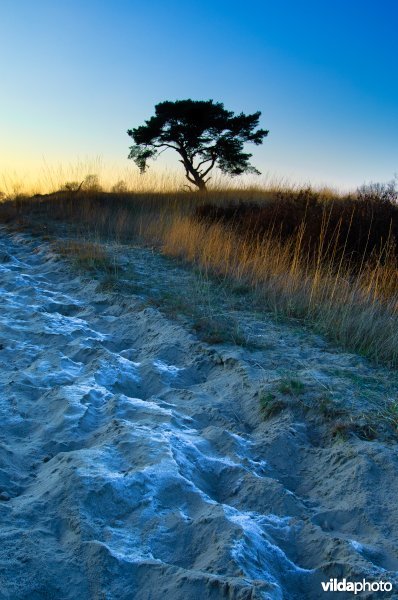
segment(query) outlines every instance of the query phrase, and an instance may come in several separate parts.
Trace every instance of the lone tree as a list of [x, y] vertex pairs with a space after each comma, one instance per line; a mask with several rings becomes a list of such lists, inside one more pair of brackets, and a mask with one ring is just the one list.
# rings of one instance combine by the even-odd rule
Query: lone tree
[[133, 139], [135, 144], [130, 147], [129, 158], [134, 160], [142, 173], [146, 171], [148, 159], [154, 158], [161, 152], [169, 148], [173, 149], [181, 156], [180, 161], [184, 166], [187, 179], [200, 190], [206, 190], [206, 184], [210, 178], [209, 173], [216, 165], [222, 172], [233, 176], [248, 173], [261, 174], [248, 162], [252, 155], [243, 151], [244, 142], [251, 142], [259, 146], [268, 134], [267, 130], [257, 128], [261, 114], [259, 111], [249, 115], [241, 113], [237, 115], [225, 109], [223, 104], [212, 100], [198, 101], [188, 100], [165, 101], [155, 105], [155, 114], [141, 126], [127, 131], [128, 135]]

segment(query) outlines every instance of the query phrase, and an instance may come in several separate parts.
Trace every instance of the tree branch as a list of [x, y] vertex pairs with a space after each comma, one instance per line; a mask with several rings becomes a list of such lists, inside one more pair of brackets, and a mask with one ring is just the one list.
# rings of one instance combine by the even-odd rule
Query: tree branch
[[175, 146], [171, 144], [163, 143], [159, 144], [151, 143], [152, 144], [147, 144], [158, 148], [164, 147], [168, 147], [174, 149], [178, 151], [178, 147]]
[[180, 148], [182, 149], [177, 150], [181, 156], [183, 161], [179, 161], [183, 163], [188, 179], [188, 174], [189, 172], [194, 179], [194, 181], [190, 180], [190, 181], [196, 185], [198, 185], [197, 184], [196, 180], [198, 176], [198, 172], [194, 168], [192, 164], [189, 159], [189, 157], [187, 153], [184, 149]]
[[195, 185], [196, 185], [196, 184], [195, 180], [190, 177], [187, 171], [186, 173], [186, 177], [188, 180], [190, 182]]
[[217, 158], [215, 155], [212, 160], [211, 165], [201, 174], [202, 178], [206, 176], [211, 170], [214, 166], [217, 159]]
[[167, 147], [164, 148], [158, 152], [158, 156], [167, 150]]
[[209, 159], [206, 159], [202, 161], [197, 165], [196, 170], [199, 170], [202, 165], [212, 160], [212, 158], [207, 158]]
[[193, 179], [189, 176], [189, 172], [183, 160], [178, 161], [180, 162], [184, 165], [186, 178], [193, 184], [196, 185], [196, 183], [194, 179]]

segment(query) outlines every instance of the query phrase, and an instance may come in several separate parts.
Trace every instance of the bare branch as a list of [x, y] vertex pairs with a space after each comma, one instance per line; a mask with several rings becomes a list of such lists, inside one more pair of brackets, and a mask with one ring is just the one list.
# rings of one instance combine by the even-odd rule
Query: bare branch
[[[186, 177], [190, 183], [194, 184], [195, 186], [196, 184], [196, 183], [194, 179], [190, 177], [188, 169], [185, 166], [185, 173]], [[184, 162], [182, 161], [181, 161], [179, 162]]]
[[213, 157], [211, 164], [202, 174], [202, 177], [205, 177], [211, 170], [214, 166], [217, 159], [217, 157]]
[[202, 165], [212, 160], [212, 158], [207, 158], [209, 159], [206, 159], [202, 161], [197, 165], [196, 170], [199, 170]]
[[158, 156], [167, 150], [167, 147], [164, 148], [158, 152]]
[[[215, 145], [207, 147], [206, 146], [206, 151], [210, 151], [211, 153], [211, 157], [206, 159], [205, 159], [198, 164], [196, 168], [197, 168], [198, 171], [202, 165], [214, 159], [215, 153], [214, 155], [214, 151], [216, 147]], [[195, 154], [197, 154], [196, 152]]]

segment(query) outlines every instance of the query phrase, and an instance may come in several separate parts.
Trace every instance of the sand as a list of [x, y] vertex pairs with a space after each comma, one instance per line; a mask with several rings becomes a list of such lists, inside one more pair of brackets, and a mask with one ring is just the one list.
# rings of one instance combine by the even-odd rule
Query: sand
[[[0, 230], [0, 439], [0, 599], [91, 599], [305, 599], [331, 597], [320, 588], [330, 577], [392, 581], [397, 591], [398, 458], [396, 442], [380, 437], [370, 441], [351, 434], [346, 441], [333, 439], [311, 409], [306, 417], [293, 406], [313, 402], [319, 390], [332, 386], [336, 391], [336, 402], [367, 409], [385, 390], [358, 396], [358, 386], [343, 374], [358, 373], [369, 380], [381, 372], [358, 357], [338, 352], [316, 336], [301, 336], [284, 325], [263, 321], [261, 334], [269, 343], [254, 350], [226, 344], [213, 346], [200, 342], [188, 328], [145, 303], [141, 295], [102, 293], [96, 281], [83, 280], [70, 266], [26, 234], [11, 234]], [[307, 392], [291, 399], [284, 410], [264, 420], [258, 399], [265, 389], [272, 389], [282, 369], [294, 369], [304, 380]], [[168, 268], [156, 258], [146, 276], [156, 285], [156, 269]], [[137, 268], [145, 275], [145, 254], [137, 254]], [[340, 592], [338, 598], [353, 597]]]

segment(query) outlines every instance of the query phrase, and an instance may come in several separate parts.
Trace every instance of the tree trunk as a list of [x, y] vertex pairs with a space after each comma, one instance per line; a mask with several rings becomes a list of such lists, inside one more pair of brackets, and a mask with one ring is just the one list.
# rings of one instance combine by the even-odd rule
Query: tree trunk
[[207, 191], [206, 183], [205, 183], [203, 179], [199, 178], [195, 181], [195, 185], [197, 185], [198, 189], [198, 191], [203, 191], [203, 192]]
[[182, 158], [181, 162], [183, 163], [188, 181], [198, 187], [198, 191], [207, 192], [206, 183], [204, 178], [198, 170], [194, 168], [192, 162], [189, 158], [187, 153], [185, 149], [181, 147], [178, 151]]
[[198, 190], [203, 192], [207, 191], [205, 179], [204, 178], [199, 171], [194, 168], [192, 164], [191, 163], [190, 168], [193, 179], [189, 178], [188, 179], [197, 186]]

